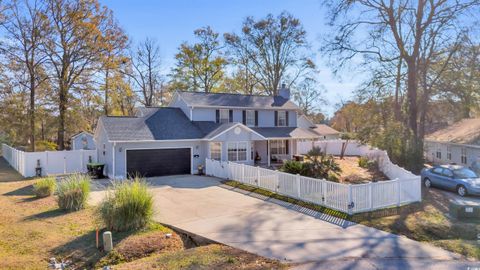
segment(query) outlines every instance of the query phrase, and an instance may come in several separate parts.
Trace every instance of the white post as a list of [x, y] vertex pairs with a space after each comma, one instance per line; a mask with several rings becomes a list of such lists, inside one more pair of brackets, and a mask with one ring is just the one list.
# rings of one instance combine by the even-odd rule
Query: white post
[[369, 209], [372, 210], [373, 210], [373, 182], [370, 182], [368, 186], [369, 202]]
[[259, 186], [260, 178], [260, 171], [259, 167], [255, 167], [257, 168], [257, 178], [256, 185]]
[[301, 198], [301, 194], [300, 181], [300, 176], [298, 173], [296, 176], [297, 195], [298, 196], [296, 197]]
[[245, 182], [245, 164], [241, 164], [241, 177], [240, 182]]
[[322, 180], [322, 187], [323, 199], [323, 203], [326, 207], [327, 205], [327, 185], [326, 180]]
[[66, 154], [63, 150], [64, 165], [64, 174], [68, 173], [67, 172], [67, 165]]
[[353, 197], [352, 190], [352, 185], [349, 184], [348, 187], [348, 213], [351, 214], [353, 213], [353, 208], [350, 207], [352, 202]]
[[279, 177], [278, 170], [275, 170], [274, 188], [275, 193], [278, 193], [279, 179]]
[[396, 179], [397, 183], [397, 206], [400, 206], [401, 202], [401, 186], [400, 179]]
[[85, 168], [84, 167], [84, 151], [82, 148], [81, 153], [81, 169], [84, 173]]
[[270, 154], [271, 156], [270, 149], [270, 144], [268, 140], [267, 141], [267, 166], [270, 167], [271, 158]]

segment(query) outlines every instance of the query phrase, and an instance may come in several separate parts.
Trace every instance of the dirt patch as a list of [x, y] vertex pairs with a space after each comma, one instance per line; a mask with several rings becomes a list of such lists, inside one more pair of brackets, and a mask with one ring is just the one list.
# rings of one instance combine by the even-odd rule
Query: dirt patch
[[115, 266], [115, 269], [173, 269], [171, 270], [180, 269], [285, 269], [289, 267], [287, 264], [283, 264], [277, 261], [260, 257], [256, 255], [227, 246], [216, 244], [205, 246], [175, 252], [156, 255], [132, 262]]
[[359, 184], [366, 183], [374, 181], [380, 181], [389, 180], [378, 168], [377, 166], [371, 166], [368, 168], [363, 168], [359, 166], [359, 157], [348, 156], [341, 159], [338, 157], [334, 157], [336, 162], [338, 163], [342, 171], [339, 177], [339, 181], [342, 183]]

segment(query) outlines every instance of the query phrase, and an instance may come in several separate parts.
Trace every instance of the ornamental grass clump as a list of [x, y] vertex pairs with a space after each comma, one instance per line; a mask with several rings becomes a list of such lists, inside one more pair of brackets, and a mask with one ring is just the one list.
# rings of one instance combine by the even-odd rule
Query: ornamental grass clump
[[148, 187], [144, 180], [136, 176], [133, 180], [126, 180], [114, 184], [113, 188], [107, 194], [104, 200], [99, 207], [99, 215], [107, 229], [115, 231], [125, 231], [142, 229], [150, 223], [153, 213], [153, 195], [148, 191]]
[[58, 204], [61, 209], [69, 211], [77, 211], [85, 208], [89, 193], [90, 193], [90, 178], [88, 175], [80, 174], [74, 174], [69, 176], [58, 184], [57, 192], [58, 196]]
[[33, 186], [33, 191], [36, 197], [41, 198], [47, 197], [53, 195], [56, 186], [56, 182], [55, 178], [51, 177], [47, 177], [39, 180]]

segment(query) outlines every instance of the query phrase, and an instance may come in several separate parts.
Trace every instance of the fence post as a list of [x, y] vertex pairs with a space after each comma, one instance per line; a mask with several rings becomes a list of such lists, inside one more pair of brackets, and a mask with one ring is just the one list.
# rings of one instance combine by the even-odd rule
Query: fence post
[[369, 200], [369, 210], [372, 210], [373, 208], [373, 184], [374, 184], [373, 182], [369, 182], [368, 186]]
[[322, 182], [322, 191], [323, 203], [326, 207], [327, 205], [327, 184], [325, 180], [321, 180]]
[[245, 164], [241, 164], [241, 177], [240, 182], [245, 182]]
[[353, 213], [353, 209], [352, 200], [353, 199], [352, 192], [352, 185], [349, 184], [348, 187], [348, 213], [351, 215]]
[[400, 179], [397, 178], [396, 180], [397, 182], [397, 206], [400, 206], [401, 202], [401, 186]]
[[296, 179], [297, 193], [297, 197], [300, 198], [301, 198], [300, 180], [300, 175], [298, 174], [296, 174]]
[[255, 167], [257, 168], [257, 177], [256, 182], [257, 188], [259, 186], [260, 176], [260, 171], [259, 167]]

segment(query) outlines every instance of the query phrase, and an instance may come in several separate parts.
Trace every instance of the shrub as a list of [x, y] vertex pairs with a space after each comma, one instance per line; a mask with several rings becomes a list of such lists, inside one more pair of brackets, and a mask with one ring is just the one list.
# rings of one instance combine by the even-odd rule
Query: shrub
[[288, 160], [289, 161], [285, 161], [280, 169], [280, 171], [287, 173], [294, 174], [298, 174], [305, 175], [306, 173], [304, 163], [298, 161]]
[[59, 183], [57, 190], [58, 196], [58, 204], [61, 209], [69, 211], [77, 211], [84, 208], [86, 204], [90, 190], [90, 179], [88, 175], [79, 174], [75, 174], [68, 177], [63, 181]]
[[358, 161], [358, 163], [359, 167], [364, 168], [368, 168], [369, 164], [369, 159], [366, 157], [360, 157]]
[[307, 159], [311, 161], [309, 165], [308, 173], [311, 177], [327, 179], [327, 180], [334, 179], [334, 181], [341, 171], [341, 168], [335, 160], [333, 156], [323, 153], [319, 147], [315, 147], [306, 154]]
[[41, 198], [50, 196], [54, 193], [56, 185], [56, 179], [52, 177], [47, 177], [49, 178], [45, 178], [41, 179], [34, 184], [33, 187], [34, 192], [35, 196]]
[[45, 141], [36, 141], [35, 145], [36, 147], [36, 151], [55, 151], [57, 148], [57, 144], [53, 142]]
[[146, 183], [140, 178], [136, 177], [131, 181], [127, 180], [114, 184], [114, 188], [108, 192], [106, 197], [99, 207], [99, 214], [102, 221], [108, 229], [116, 231], [122, 231], [135, 230], [143, 228], [150, 222], [153, 214], [153, 198], [149, 191]]

